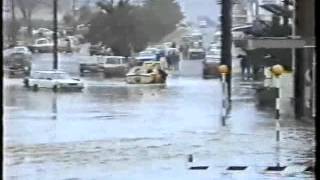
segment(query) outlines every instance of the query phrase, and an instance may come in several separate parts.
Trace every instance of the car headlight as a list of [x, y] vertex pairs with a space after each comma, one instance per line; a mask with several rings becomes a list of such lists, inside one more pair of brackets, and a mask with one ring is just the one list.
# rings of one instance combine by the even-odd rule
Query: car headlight
[[29, 70], [29, 68], [30, 67], [26, 66], [25, 65], [24, 70], [28, 71], [26, 70]]

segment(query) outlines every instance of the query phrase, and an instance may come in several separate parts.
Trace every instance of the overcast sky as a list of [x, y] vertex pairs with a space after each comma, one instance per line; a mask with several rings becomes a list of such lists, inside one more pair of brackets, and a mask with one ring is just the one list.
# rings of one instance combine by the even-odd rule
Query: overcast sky
[[179, 2], [184, 11], [187, 18], [188, 19], [192, 20], [196, 20], [197, 16], [207, 16], [211, 19], [215, 21], [217, 21], [220, 13], [220, 8], [217, 4], [216, 0], [177, 0], [177, 2]]
[[[217, 5], [216, 0], [176, 0], [181, 6], [184, 12], [187, 19], [188, 20], [192, 20], [192, 21], [196, 20], [198, 16], [207, 16], [211, 19], [217, 22], [218, 21], [218, 17], [220, 13], [220, 7]], [[63, 11], [71, 9], [72, 4], [72, 0], [59, 0], [60, 3], [64, 5], [58, 9]], [[36, 14], [41, 14], [41, 18], [44, 19], [51, 19], [52, 17], [51, 12], [47, 12], [47, 9], [40, 8], [42, 9], [38, 9], [38, 13]], [[98, 0], [76, 0], [76, 6], [81, 6], [81, 4], [90, 2], [92, 6], [93, 5], [94, 5], [96, 1], [100, 1]], [[19, 12], [16, 13], [19, 14]], [[42, 10], [43, 12], [40, 11]]]
[[[195, 20], [197, 17], [198, 16], [207, 16], [216, 21], [218, 20], [218, 17], [220, 13], [220, 9], [218, 5], [217, 4], [216, 0], [175, 0], [180, 4], [184, 11], [187, 18], [187, 19], [191, 20]], [[84, 3], [89, 1], [87, 0], [78, 0], [76, 1]], [[100, 1], [98, 0], [91, 0], [90, 1], [93, 5], [96, 1]], [[130, 0], [133, 1], [144, 1], [142, 0]]]

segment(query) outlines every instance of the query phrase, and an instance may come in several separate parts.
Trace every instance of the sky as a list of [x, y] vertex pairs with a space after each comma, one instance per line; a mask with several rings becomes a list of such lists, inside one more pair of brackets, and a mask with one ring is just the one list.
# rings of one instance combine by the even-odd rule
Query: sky
[[[194, 21], [196, 20], [198, 16], [207, 16], [211, 19], [217, 22], [218, 21], [218, 17], [220, 13], [220, 9], [216, 2], [216, 0], [176, 0], [180, 5], [185, 14], [186, 18], [186, 20], [191, 21], [189, 20]], [[42, 13], [40, 9], [40, 12], [36, 14], [41, 14], [42, 19], [52, 19], [51, 14], [49, 14], [45, 8]], [[95, 4], [95, 2], [100, 0], [76, 0], [77, 7], [81, 5], [79, 4], [90, 2], [91, 4]], [[59, 0], [61, 4], [62, 3], [68, 3], [63, 6], [64, 7], [69, 7], [71, 8], [72, 1], [70, 0]], [[60, 9], [60, 10], [64, 11], [61, 9]]]
[[[210, 17], [210, 19], [217, 21], [220, 13], [220, 9], [216, 1], [218, 0], [176, 0], [180, 5], [185, 13], [187, 20], [196, 20], [197, 16], [206, 16]], [[85, 3], [89, 1], [87, 0], [77, 0], [78, 2], [82, 2]], [[90, 1], [93, 5], [94, 3], [95, 2], [100, 0], [90, 0]], [[142, 0], [130, 0], [133, 1], [144, 1]]]
[[197, 16], [207, 16], [211, 19], [217, 22], [218, 21], [218, 17], [220, 13], [220, 8], [217, 4], [216, 0], [177, 0], [177, 2], [179, 2], [184, 12], [187, 19], [187, 20], [191, 20], [193, 21], [197, 19]]

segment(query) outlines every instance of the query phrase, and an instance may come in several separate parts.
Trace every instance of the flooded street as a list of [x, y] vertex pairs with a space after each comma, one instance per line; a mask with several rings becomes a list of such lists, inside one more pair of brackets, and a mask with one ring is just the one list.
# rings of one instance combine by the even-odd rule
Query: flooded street
[[[274, 112], [267, 110], [258, 110], [254, 95], [255, 91], [251, 85], [246, 85], [234, 76], [232, 109], [225, 127], [221, 122], [221, 85], [219, 79], [205, 80], [193, 74], [188, 76], [178, 75], [170, 75], [166, 85], [127, 85], [123, 79], [106, 79], [96, 76], [84, 77], [86, 88], [81, 92], [61, 92], [55, 93], [50, 90], [41, 90], [34, 92], [23, 87], [22, 79], [4, 79], [4, 114], [5, 170], [6, 179], [120, 179], [263, 179], [314, 179], [313, 173], [298, 169], [305, 166], [306, 162], [314, 159], [314, 129], [313, 124], [290, 119], [281, 119], [281, 140], [279, 146], [276, 145]], [[67, 69], [70, 73], [77, 75], [77, 58], [61, 58], [62, 69]], [[44, 54], [35, 59], [33, 68], [37, 70], [37, 64], [45, 64], [40, 67], [50, 67], [50, 60], [51, 56]], [[288, 167], [286, 171], [268, 174], [263, 170], [269, 166], [276, 166], [277, 162]], [[225, 170], [230, 166], [248, 166], [246, 171], [236, 173]], [[192, 171], [187, 168], [193, 164], [209, 166], [208, 170], [202, 171]], [[200, 69], [201, 62], [192, 62], [184, 61], [182, 66], [187, 68], [188, 64], [196, 69]], [[187, 158], [190, 153], [194, 158], [194, 163], [187, 163]], [[290, 171], [290, 165], [299, 167]]]

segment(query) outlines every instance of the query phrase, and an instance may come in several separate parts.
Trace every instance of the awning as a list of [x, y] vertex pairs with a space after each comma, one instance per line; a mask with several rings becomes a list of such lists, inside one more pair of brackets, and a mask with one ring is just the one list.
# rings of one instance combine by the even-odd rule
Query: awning
[[260, 7], [272, 13], [273, 13], [278, 16], [288, 17], [291, 18], [293, 13], [293, 11], [285, 8], [285, 7], [275, 4], [263, 4], [265, 5], [260, 5]]
[[242, 32], [250, 30], [250, 29], [254, 26], [250, 24], [250, 25], [239, 26], [235, 27], [232, 28], [232, 31], [242, 31]]
[[304, 48], [305, 44], [306, 46], [306, 42], [304, 39], [296, 38], [278, 37], [280, 38], [272, 37], [264, 37], [262, 38], [251, 38], [239, 40], [235, 40], [235, 44], [238, 48], [239, 47], [249, 50], [261, 48], [273, 49], [277, 49], [296, 48]]

